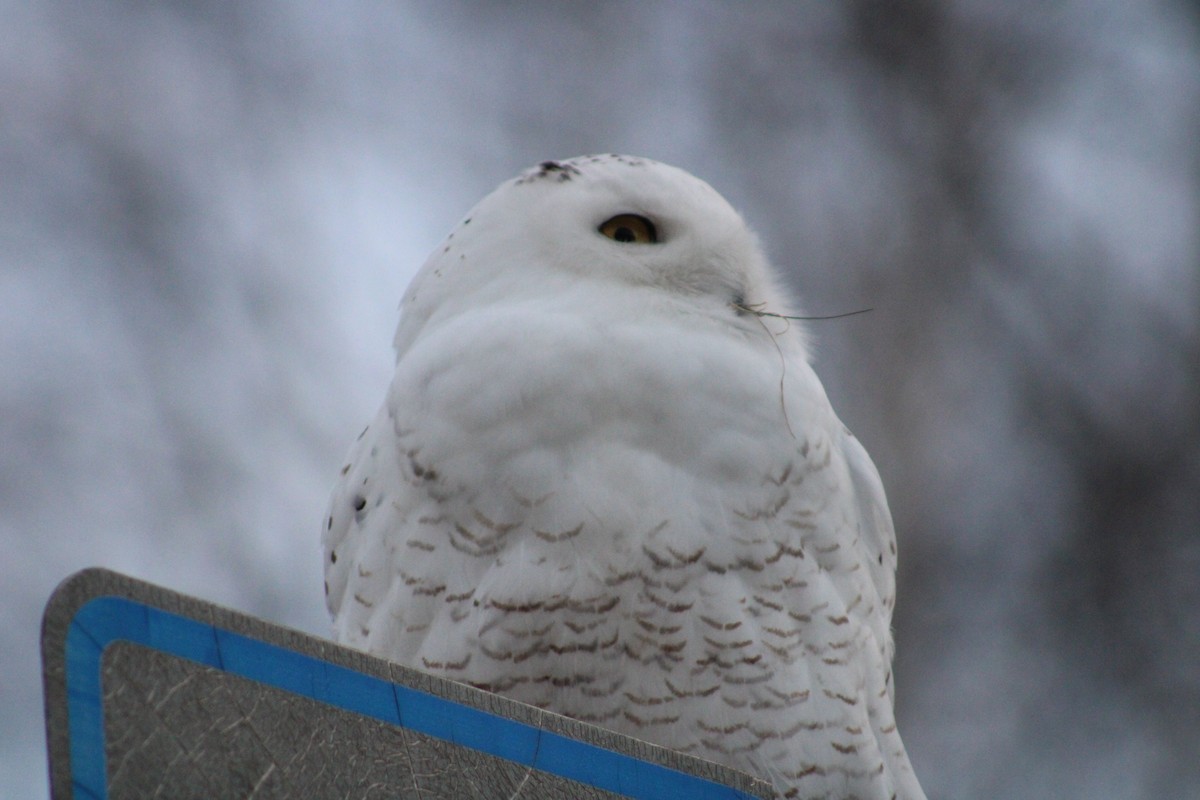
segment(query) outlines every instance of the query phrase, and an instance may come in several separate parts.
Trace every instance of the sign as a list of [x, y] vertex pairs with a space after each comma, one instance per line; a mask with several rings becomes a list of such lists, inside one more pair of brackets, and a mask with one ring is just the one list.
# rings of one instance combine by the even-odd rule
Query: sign
[[604, 798], [745, 800], [771, 797], [768, 785], [745, 774], [379, 659], [344, 647], [105, 570], [90, 568], [67, 579], [49, 600], [43, 622], [42, 642], [52, 797], [59, 798], [407, 797], [436, 798]]

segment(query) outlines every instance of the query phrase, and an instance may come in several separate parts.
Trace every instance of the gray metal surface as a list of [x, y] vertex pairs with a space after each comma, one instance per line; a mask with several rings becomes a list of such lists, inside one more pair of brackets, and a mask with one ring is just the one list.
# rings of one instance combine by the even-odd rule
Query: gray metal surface
[[110, 798], [317, 797], [486, 797], [613, 798], [617, 795], [347, 711], [123, 641], [108, 648], [104, 657], [105, 728], [108, 745]]
[[[103, 782], [110, 798], [174, 797], [411, 797], [418, 798], [607, 798], [625, 796], [399, 725], [392, 724], [289, 691], [155, 648], [117, 639], [103, 647], [99, 660], [103, 729]], [[743, 774], [406, 668], [105, 570], [86, 570], [65, 581], [50, 599], [43, 622], [43, 652], [52, 793], [55, 798], [75, 797], [72, 782], [72, 736], [79, 738], [80, 724], [72, 726], [68, 710], [68, 634], [80, 610], [95, 598], [122, 597], [220, 632], [228, 632], [332, 665], [505, 718], [520, 724], [729, 787], [725, 796], [770, 797], [768, 786]]]

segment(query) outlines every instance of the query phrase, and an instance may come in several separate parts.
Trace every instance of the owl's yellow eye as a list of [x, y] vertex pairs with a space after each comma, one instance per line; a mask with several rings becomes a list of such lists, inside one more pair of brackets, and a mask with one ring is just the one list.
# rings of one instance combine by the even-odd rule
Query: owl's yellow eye
[[648, 244], [657, 242], [657, 232], [654, 224], [648, 219], [639, 215], [631, 214], [620, 214], [609, 219], [600, 225], [598, 229], [601, 234], [618, 242], [625, 243]]

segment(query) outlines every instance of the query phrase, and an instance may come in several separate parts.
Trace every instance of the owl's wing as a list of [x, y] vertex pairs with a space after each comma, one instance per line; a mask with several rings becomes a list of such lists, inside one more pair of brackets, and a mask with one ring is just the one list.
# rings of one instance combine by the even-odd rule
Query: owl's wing
[[858, 546], [862, 562], [866, 564], [881, 606], [877, 615], [876, 635], [885, 647], [885, 663], [890, 665], [893, 647], [890, 625], [895, 596], [896, 546], [894, 526], [881, 478], [873, 462], [859, 441], [844, 425], [841, 446], [851, 481], [851, 488], [858, 510]]
[[[411, 488], [401, 475], [393, 423], [386, 404], [351, 447], [332, 495], [322, 534], [324, 556], [326, 601], [339, 640], [353, 644], [363, 642], [367, 636], [372, 608], [389, 587], [398, 532], [401, 527]], [[364, 572], [363, 564], [371, 564], [376, 574]]]

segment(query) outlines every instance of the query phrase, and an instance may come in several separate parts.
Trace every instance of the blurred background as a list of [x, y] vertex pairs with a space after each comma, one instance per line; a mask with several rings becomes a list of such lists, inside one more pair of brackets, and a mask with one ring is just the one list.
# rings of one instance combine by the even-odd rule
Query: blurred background
[[1200, 4], [1162, 0], [754, 3], [656, 3], [82, 2], [0, 1], [0, 545], [0, 797], [46, 796], [38, 642], [40, 609], [60, 578], [99, 564], [325, 636], [318, 527], [342, 455], [379, 404], [391, 373], [390, 341], [403, 288], [428, 253], [486, 191], [538, 160], [599, 151], [629, 152], [676, 164], [707, 180], [742, 210], [810, 315], [874, 307], [872, 314], [813, 324], [819, 371], [840, 414], [873, 454], [889, 491], [900, 540], [897, 714], [918, 775], [932, 798], [1200, 798]]

